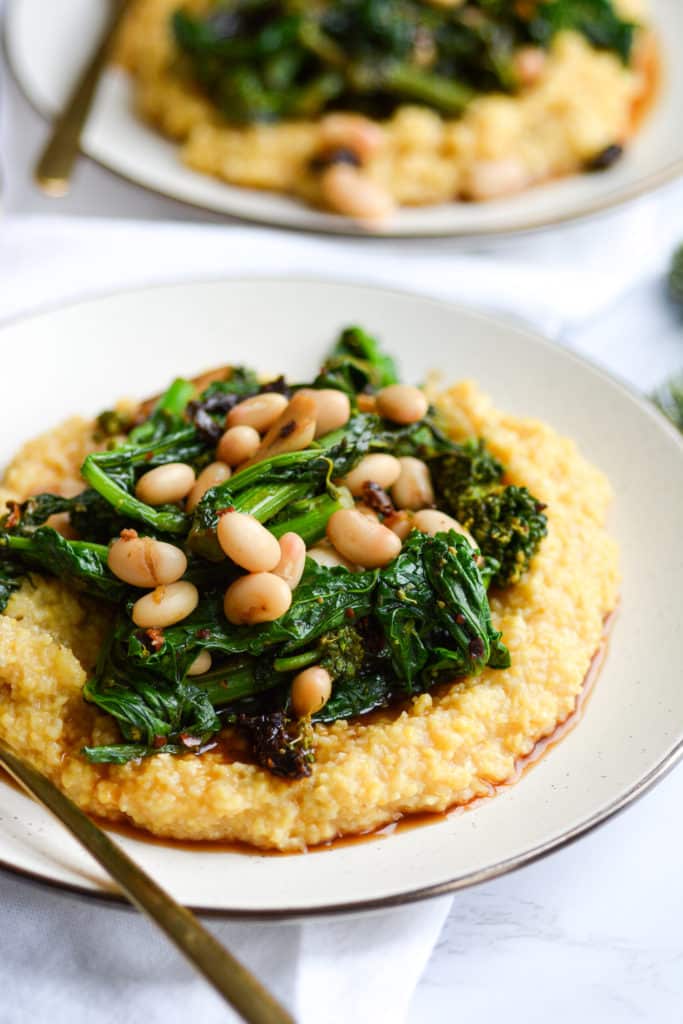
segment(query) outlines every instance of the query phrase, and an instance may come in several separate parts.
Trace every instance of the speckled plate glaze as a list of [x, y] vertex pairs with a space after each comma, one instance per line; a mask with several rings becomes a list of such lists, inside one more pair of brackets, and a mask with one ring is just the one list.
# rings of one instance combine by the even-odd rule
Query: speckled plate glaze
[[[454, 203], [403, 209], [381, 233], [404, 237], [453, 235], [472, 236], [528, 231], [599, 212], [658, 187], [683, 173], [683, 66], [676, 50], [683, 35], [683, 6], [679, 0], [649, 0], [663, 48], [664, 80], [659, 101], [625, 156], [609, 173], [576, 176], [550, 183], [509, 198], [482, 204]], [[272, 193], [230, 186], [182, 166], [177, 147], [141, 122], [133, 112], [131, 83], [124, 72], [112, 69], [105, 75], [82, 143], [85, 153], [118, 174], [153, 191], [219, 213], [290, 228], [348, 234], [359, 233], [350, 220], [310, 209], [293, 199]], [[85, 55], [105, 13], [107, 0], [11, 0], [7, 16], [6, 39], [9, 58], [19, 83], [34, 106], [47, 117], [53, 117], [68, 93], [80, 54]]]
[[[293, 377], [306, 378], [339, 327], [354, 321], [377, 333], [400, 359], [406, 380], [418, 381], [432, 368], [441, 368], [446, 380], [476, 377], [502, 409], [543, 419], [578, 442], [583, 452], [608, 474], [617, 493], [611, 526], [622, 548], [623, 595], [604, 667], [579, 725], [517, 784], [473, 809], [438, 819], [437, 823], [305, 855], [275, 856], [224, 851], [206, 852], [122, 837], [124, 848], [181, 901], [205, 911], [250, 918], [284, 918], [383, 907], [468, 886], [524, 864], [576, 838], [631, 802], [665, 773], [683, 753], [683, 691], [679, 677], [683, 558], [680, 542], [680, 510], [683, 506], [683, 441], [657, 412], [604, 373], [528, 331], [442, 302], [368, 287], [291, 279], [209, 282], [149, 289], [96, 300], [20, 322], [0, 332], [4, 368], [0, 380], [0, 464], [7, 460], [20, 442], [75, 411], [95, 413], [119, 394], [152, 393], [171, 375], [245, 359], [263, 371], [286, 369]], [[59, 825], [20, 792], [0, 782], [0, 864], [13, 871], [80, 893], [116, 898], [109, 882]], [[40, 395], [40, 403], [17, 400], [26, 384], [29, 353], [32, 395]]]

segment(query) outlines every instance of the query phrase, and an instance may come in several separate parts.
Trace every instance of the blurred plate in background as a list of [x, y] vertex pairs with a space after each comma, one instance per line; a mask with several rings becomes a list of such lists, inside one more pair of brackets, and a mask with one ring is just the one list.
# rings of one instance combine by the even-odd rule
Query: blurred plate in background
[[[401, 237], [499, 234], [534, 229], [599, 212], [649, 191], [683, 173], [683, 64], [677, 49], [683, 37], [683, 6], [679, 0], [651, 0], [653, 19], [663, 48], [663, 82], [659, 99], [622, 160], [607, 173], [572, 177], [548, 183], [512, 197], [480, 204], [457, 203], [401, 209], [382, 233]], [[105, 75], [82, 143], [86, 154], [125, 178], [163, 195], [209, 210], [264, 223], [300, 229], [349, 234], [359, 231], [348, 219], [311, 209], [286, 196], [227, 185], [183, 166], [178, 147], [138, 119], [133, 110], [133, 88], [125, 72], [111, 68]], [[49, 118], [63, 105], [80, 60], [88, 55], [107, 10], [108, 0], [11, 0], [7, 14], [6, 39], [9, 58], [20, 86], [34, 106]]]

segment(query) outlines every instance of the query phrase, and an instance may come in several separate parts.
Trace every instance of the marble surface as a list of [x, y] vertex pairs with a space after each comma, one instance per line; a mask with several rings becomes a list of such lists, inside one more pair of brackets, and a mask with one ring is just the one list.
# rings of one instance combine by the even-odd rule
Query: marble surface
[[[683, 832], [679, 809], [683, 801], [683, 768], [677, 769], [635, 806], [579, 842], [521, 871], [455, 896], [452, 911], [413, 999], [408, 1023], [505, 1020], [507, 1024], [573, 1024], [577, 1021], [605, 1024], [677, 1024], [683, 1017], [683, 887], [680, 867]], [[683, 319], [677, 318], [665, 299], [661, 276], [644, 267], [641, 282], [600, 318], [563, 335], [562, 340], [642, 389], [649, 390], [667, 373], [683, 365]], [[90, 164], [82, 165], [77, 188], [59, 212], [85, 215], [102, 212], [102, 195], [106, 193], [108, 215], [178, 218], [187, 215], [183, 207], [129, 186]], [[52, 202], [36, 195], [23, 179], [4, 198], [15, 212], [46, 212]], [[12, 158], [28, 165], [37, 145], [37, 117], [14, 96], [26, 140]], [[671, 215], [680, 217], [681, 189], [670, 191]], [[4, 1016], [0, 999], [0, 1021], [12, 1019]], [[193, 219], [213, 219], [192, 213]], [[549, 243], [541, 239], [538, 252]]]

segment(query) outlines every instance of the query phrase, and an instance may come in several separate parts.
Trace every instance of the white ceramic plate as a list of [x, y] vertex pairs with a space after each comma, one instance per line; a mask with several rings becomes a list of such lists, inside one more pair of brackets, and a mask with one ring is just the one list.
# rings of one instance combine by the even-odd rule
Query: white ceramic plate
[[[623, 598], [603, 670], [580, 725], [516, 785], [480, 807], [427, 826], [307, 855], [282, 856], [194, 851], [124, 837], [123, 846], [182, 902], [203, 909], [243, 916], [291, 916], [382, 906], [465, 886], [516, 867], [574, 838], [628, 803], [664, 772], [683, 751], [683, 688], [680, 684], [683, 554], [680, 542], [680, 510], [683, 506], [683, 441], [656, 412], [598, 370], [523, 330], [438, 301], [366, 287], [294, 280], [214, 282], [150, 289], [97, 300], [23, 321], [0, 332], [3, 368], [0, 378], [0, 465], [27, 438], [73, 412], [95, 413], [119, 395], [153, 393], [176, 373], [191, 373], [226, 362], [247, 361], [262, 371], [285, 370], [295, 378], [309, 376], [339, 327], [356, 321], [377, 334], [401, 362], [406, 380], [419, 381], [430, 368], [440, 367], [448, 379], [478, 378], [499, 405], [514, 413], [540, 417], [577, 440], [583, 452], [609, 474], [617, 494], [611, 525], [622, 547]], [[111, 886], [79, 847], [39, 807], [10, 787], [0, 784], [0, 864], [30, 876], [91, 894], [111, 893]]]
[[[562, 179], [507, 199], [481, 204], [456, 203], [401, 210], [385, 233], [401, 236], [496, 234], [538, 228], [600, 211], [643, 193], [683, 173], [683, 65], [676, 50], [683, 35], [683, 6], [679, 0], [650, 0], [664, 51], [665, 79], [660, 101], [624, 157], [610, 172]], [[138, 120], [132, 110], [132, 85], [124, 72], [111, 70], [104, 76], [82, 145], [87, 154], [124, 177], [154, 191], [217, 212], [288, 227], [343, 233], [357, 232], [349, 220], [309, 209], [295, 200], [269, 193], [229, 186], [183, 167], [176, 147]], [[21, 86], [34, 105], [47, 116], [52, 116], [64, 102], [81, 56], [87, 54], [107, 8], [107, 0], [12, 0], [7, 17], [7, 44], [10, 60]]]

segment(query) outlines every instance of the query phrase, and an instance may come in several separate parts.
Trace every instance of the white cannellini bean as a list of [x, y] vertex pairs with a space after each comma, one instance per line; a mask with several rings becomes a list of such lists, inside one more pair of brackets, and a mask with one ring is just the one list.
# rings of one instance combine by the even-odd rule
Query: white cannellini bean
[[355, 497], [362, 497], [365, 483], [374, 482], [387, 491], [400, 477], [401, 468], [399, 460], [390, 454], [376, 453], [365, 456], [348, 474], [342, 481]]
[[186, 510], [191, 513], [204, 496], [208, 490], [226, 481], [231, 476], [231, 469], [227, 464], [221, 461], [217, 461], [208, 465], [199, 475], [193, 487], [188, 496], [186, 504]]
[[57, 513], [50, 515], [45, 522], [45, 526], [53, 529], [60, 534], [66, 539], [71, 540], [79, 539], [79, 535], [71, 524], [69, 512]]
[[366, 413], [372, 413], [376, 412], [377, 403], [375, 395], [361, 393], [357, 395], [356, 401], [359, 411]]
[[279, 541], [281, 556], [277, 565], [273, 570], [274, 574], [282, 578], [293, 591], [298, 586], [305, 567], [306, 547], [302, 538], [294, 532], [288, 532], [281, 537]]
[[261, 441], [258, 431], [251, 426], [245, 424], [231, 427], [223, 434], [218, 444], [216, 453], [218, 458], [232, 467], [239, 465], [252, 457], [259, 448]]
[[434, 504], [434, 493], [429, 468], [426, 463], [419, 459], [408, 456], [398, 458], [401, 468], [400, 476], [393, 486], [391, 492], [393, 501], [399, 509], [418, 510], [426, 508]]
[[195, 473], [191, 466], [183, 463], [169, 463], [150, 470], [141, 476], [136, 485], [135, 490], [136, 497], [147, 504], [154, 506], [177, 503], [187, 496], [195, 483]]
[[332, 113], [322, 118], [319, 128], [320, 147], [323, 151], [341, 147], [352, 150], [363, 162], [373, 156], [384, 144], [386, 137], [386, 132], [379, 124], [361, 115], [346, 113]]
[[284, 580], [270, 572], [258, 572], [241, 577], [228, 587], [224, 599], [224, 612], [228, 621], [236, 625], [250, 625], [274, 621], [286, 613], [292, 602], [292, 592]]
[[113, 541], [108, 550], [107, 563], [112, 573], [120, 579], [133, 586], [148, 589], [163, 585], [174, 583], [182, 577], [187, 568], [187, 559], [183, 551], [174, 545], [151, 538], [137, 536], [136, 531], [123, 531], [122, 536]]
[[220, 517], [217, 528], [217, 539], [222, 550], [233, 562], [250, 572], [269, 572], [276, 567], [281, 557], [280, 547], [277, 540], [254, 516], [236, 511], [227, 511]]
[[419, 388], [408, 385], [395, 384], [386, 387], [377, 392], [377, 410], [380, 415], [396, 423], [407, 425], [421, 420], [426, 414], [428, 410], [428, 401], [425, 395]]
[[312, 398], [299, 392], [291, 400], [266, 433], [258, 450], [245, 466], [253, 464], [275, 455], [305, 449], [314, 439], [316, 428], [316, 403]]
[[433, 536], [438, 533], [454, 530], [468, 539], [474, 549], [477, 545], [469, 532], [456, 520], [443, 512], [433, 509], [424, 509], [415, 513], [413, 517], [413, 527], [419, 531]]
[[335, 211], [358, 220], [371, 224], [379, 224], [390, 218], [395, 209], [395, 203], [391, 195], [364, 172], [348, 164], [336, 163], [329, 166], [320, 176], [320, 184], [322, 196], [326, 205]]
[[526, 46], [519, 49], [514, 56], [514, 66], [518, 79], [523, 85], [528, 86], [537, 82], [544, 72], [547, 65], [547, 59], [545, 51], [539, 47], [533, 46]]
[[327, 540], [322, 540], [312, 547], [307, 552], [307, 556], [319, 565], [330, 568], [341, 566], [352, 572], [357, 571], [357, 566], [341, 556]]
[[197, 656], [192, 663], [187, 671], [187, 676], [192, 677], [202, 675], [209, 671], [212, 665], [212, 659], [211, 654], [206, 650], [202, 650]]
[[191, 583], [184, 581], [180, 581], [169, 585], [161, 586], [140, 598], [133, 606], [132, 617], [135, 624], [141, 628], [165, 628], [183, 620], [193, 612], [197, 606], [199, 599], [197, 588]]
[[355, 509], [341, 509], [332, 514], [327, 524], [327, 537], [339, 553], [350, 561], [365, 568], [377, 568], [385, 566], [397, 556], [401, 549], [401, 542], [398, 536], [388, 528]]
[[227, 427], [242, 425], [250, 426], [260, 433], [265, 432], [280, 415], [287, 406], [288, 401], [285, 396], [276, 392], [264, 392], [264, 393], [245, 399], [232, 408], [227, 416], [226, 423]]
[[297, 674], [292, 682], [291, 691], [292, 708], [298, 718], [305, 718], [321, 710], [330, 698], [332, 690], [332, 680], [328, 671], [320, 666], [310, 666]]
[[336, 389], [314, 389], [302, 388], [297, 394], [304, 394], [312, 398], [316, 406], [316, 426], [315, 437], [317, 438], [340, 428], [348, 422], [351, 411], [349, 398], [345, 393]]
[[385, 518], [384, 525], [397, 535], [402, 542], [406, 539], [413, 528], [413, 515], [411, 511], [401, 510]]
[[531, 182], [531, 176], [520, 160], [513, 157], [498, 160], [480, 161], [473, 163], [469, 169], [463, 190], [465, 195], [471, 199], [481, 201], [501, 197], [519, 192], [526, 188]]

